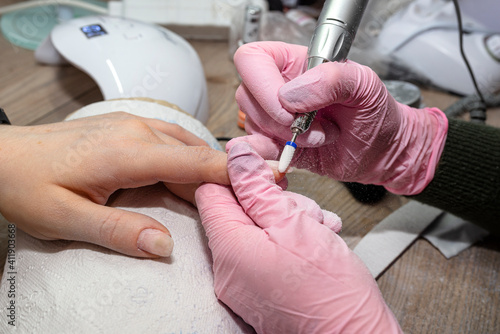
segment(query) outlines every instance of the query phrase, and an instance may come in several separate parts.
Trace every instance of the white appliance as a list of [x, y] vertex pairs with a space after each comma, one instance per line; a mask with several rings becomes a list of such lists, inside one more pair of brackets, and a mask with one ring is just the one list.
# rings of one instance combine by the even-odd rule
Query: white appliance
[[[470, 95], [476, 93], [468, 71], [460, 53], [456, 13], [452, 1], [438, 0], [416, 0], [404, 9], [388, 19], [378, 37], [376, 44], [377, 53], [394, 64], [401, 65], [409, 71], [419, 77], [442, 89], [462, 95]], [[500, 0], [485, 0], [477, 2], [462, 0], [461, 5], [465, 34], [463, 38], [465, 52], [476, 77], [480, 89], [483, 94], [492, 94], [500, 90], [500, 28], [497, 19], [493, 20], [491, 15], [497, 16], [500, 11]]]
[[190, 44], [182, 38], [169, 30], [156, 25], [128, 19], [106, 16], [87, 16], [67, 21], [55, 27], [47, 38], [34, 53], [37, 61], [47, 64], [61, 64], [66, 61], [85, 72], [95, 80], [106, 100], [127, 97], [145, 97], [162, 100], [175, 104], [205, 124], [209, 115], [206, 81], [200, 59]]

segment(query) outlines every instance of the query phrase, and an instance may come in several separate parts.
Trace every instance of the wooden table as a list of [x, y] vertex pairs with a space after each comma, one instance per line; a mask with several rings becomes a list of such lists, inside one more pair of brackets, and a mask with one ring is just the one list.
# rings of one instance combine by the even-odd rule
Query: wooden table
[[[500, 286], [498, 272], [500, 267], [499, 238], [489, 238], [448, 261], [432, 246], [426, 241], [418, 240], [409, 249], [378, 281], [381, 291], [406, 333], [500, 333]], [[75, 110], [90, 103], [102, 100], [102, 95], [92, 79], [74, 67], [52, 67], [35, 64], [33, 52], [15, 46], [0, 37], [0, 71], [2, 79], [0, 83], [0, 106], [6, 110], [13, 124], [20, 125], [33, 125], [59, 121]], [[300, 170], [289, 177], [291, 190], [307, 195], [317, 201], [323, 208], [336, 212], [343, 220], [343, 230], [341, 234], [350, 247], [354, 247], [375, 224], [408, 201], [403, 197], [388, 194], [378, 205], [368, 205], [357, 202], [341, 183]], [[228, 56], [228, 46], [226, 42], [203, 41], [190, 41], [201, 57], [207, 77], [211, 116], [207, 126], [215, 136], [231, 137], [244, 135], [244, 131], [237, 128], [237, 106], [234, 99], [235, 90], [239, 84], [234, 67]], [[442, 93], [423, 91], [424, 101], [427, 105], [445, 108], [457, 98]], [[496, 110], [490, 113], [489, 122], [500, 127], [500, 112]]]

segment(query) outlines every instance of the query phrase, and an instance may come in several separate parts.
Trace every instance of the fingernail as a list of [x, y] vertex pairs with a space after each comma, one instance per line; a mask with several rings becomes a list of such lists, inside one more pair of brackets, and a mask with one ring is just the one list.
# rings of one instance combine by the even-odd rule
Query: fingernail
[[153, 229], [144, 229], [140, 234], [138, 238], [137, 243], [138, 248], [149, 253], [163, 257], [168, 257], [171, 255], [174, 245], [173, 239], [167, 234], [159, 230]]
[[[266, 163], [273, 169], [277, 171], [279, 166], [279, 161], [271, 160], [266, 160]], [[296, 169], [293, 167], [288, 167], [285, 172], [286, 173], [291, 173]]]

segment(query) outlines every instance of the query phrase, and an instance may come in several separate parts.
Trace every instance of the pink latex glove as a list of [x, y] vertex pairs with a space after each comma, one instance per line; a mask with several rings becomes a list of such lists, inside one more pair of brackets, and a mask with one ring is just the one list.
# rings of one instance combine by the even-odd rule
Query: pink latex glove
[[234, 61], [243, 82], [237, 91], [236, 98], [241, 110], [247, 115], [245, 129], [251, 134], [261, 134], [273, 141], [261, 137], [243, 139], [265, 150], [267, 155], [279, 156], [283, 146], [292, 136], [290, 127], [297, 113], [319, 110], [309, 131], [299, 136], [297, 141], [298, 147], [292, 164], [341, 181], [383, 185], [390, 191], [397, 194], [412, 195], [420, 193], [432, 179], [445, 142], [448, 123], [445, 115], [436, 108], [414, 109], [396, 102], [377, 75], [369, 68], [349, 61], [345, 63], [325, 63], [302, 74], [306, 60], [306, 47], [277, 42], [261, 42], [243, 45], [235, 54]]
[[400, 333], [401, 329], [385, 302], [374, 280], [365, 266], [336, 233], [340, 230], [341, 221], [335, 214], [323, 210], [312, 200], [297, 194], [285, 191], [275, 184], [273, 173], [265, 161], [246, 143], [238, 143], [231, 147], [228, 157], [228, 173], [233, 187], [213, 184], [203, 184], [196, 192], [197, 204], [213, 256], [215, 281], [215, 290], [217, 297], [260, 333]]

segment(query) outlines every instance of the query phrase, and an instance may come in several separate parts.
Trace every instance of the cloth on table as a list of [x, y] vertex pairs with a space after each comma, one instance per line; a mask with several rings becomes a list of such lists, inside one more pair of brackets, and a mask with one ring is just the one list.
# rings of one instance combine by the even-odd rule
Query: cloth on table
[[410, 201], [378, 223], [356, 246], [353, 250], [367, 266], [374, 278], [380, 277], [411, 245], [420, 235], [430, 242], [448, 259], [460, 253], [488, 235], [487, 231], [478, 226], [431, 206], [414, 201]]

